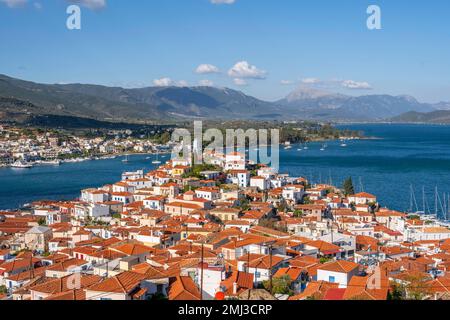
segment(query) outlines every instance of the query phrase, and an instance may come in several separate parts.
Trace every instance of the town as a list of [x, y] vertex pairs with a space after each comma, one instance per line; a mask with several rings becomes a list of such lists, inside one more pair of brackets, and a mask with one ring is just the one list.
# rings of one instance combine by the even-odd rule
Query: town
[[170, 147], [167, 143], [170, 131], [160, 130], [151, 132], [153, 139], [149, 139], [148, 135], [137, 135], [131, 130], [109, 130], [104, 133], [91, 135], [73, 134], [55, 130], [36, 128], [24, 128], [6, 125], [0, 125], [0, 167], [30, 168], [36, 165], [59, 165], [64, 162], [77, 162], [87, 160], [110, 158], [126, 154], [143, 154], [166, 153]]
[[5, 300], [392, 300], [446, 300], [450, 291], [450, 229], [434, 217], [395, 211], [382, 206], [375, 195], [355, 192], [351, 178], [345, 181], [342, 187], [324, 184], [313, 184], [304, 177], [294, 177], [276, 172], [270, 166], [249, 162], [245, 154], [236, 152], [207, 154], [208, 164], [197, 165], [188, 159], [171, 159], [152, 171], [123, 172], [120, 180], [113, 184], [82, 190], [78, 199], [71, 201], [40, 201], [18, 211], [0, 212], [0, 299]]

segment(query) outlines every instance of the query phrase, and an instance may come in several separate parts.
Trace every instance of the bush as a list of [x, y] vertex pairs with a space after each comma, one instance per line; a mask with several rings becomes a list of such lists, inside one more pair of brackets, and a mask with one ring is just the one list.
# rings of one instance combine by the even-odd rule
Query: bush
[[[286, 275], [278, 278], [273, 278], [272, 283], [272, 294], [284, 294], [293, 295], [293, 290], [292, 292], [291, 287], [292, 281], [289, 276]], [[263, 284], [264, 288], [268, 291], [270, 291], [270, 281], [264, 281]]]

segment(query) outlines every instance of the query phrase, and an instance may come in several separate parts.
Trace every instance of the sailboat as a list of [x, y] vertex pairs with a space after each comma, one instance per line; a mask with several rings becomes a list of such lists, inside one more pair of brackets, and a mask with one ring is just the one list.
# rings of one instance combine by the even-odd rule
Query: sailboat
[[127, 153], [125, 156], [125, 159], [122, 160], [123, 163], [128, 163], [129, 162], [128, 155]]
[[303, 150], [304, 148], [304, 150], [308, 150], [309, 148], [307, 144], [305, 143]]
[[157, 151], [157, 155], [156, 153], [157, 157], [156, 160], [152, 161], [152, 164], [161, 164], [161, 161], [159, 161], [159, 151]]
[[409, 212], [414, 215], [424, 215], [425, 213], [425, 205], [423, 209], [423, 212], [419, 210], [418, 203], [416, 198], [414, 189], [413, 185], [410, 185], [410, 203]]
[[340, 146], [343, 147], [347, 147], [347, 143], [343, 140], [341, 140], [341, 142]]
[[319, 150], [321, 151], [325, 151], [327, 146], [326, 144], [323, 144], [321, 149]]
[[290, 141], [286, 141], [285, 144], [285, 145], [284, 149], [287, 150], [291, 149], [292, 147]]

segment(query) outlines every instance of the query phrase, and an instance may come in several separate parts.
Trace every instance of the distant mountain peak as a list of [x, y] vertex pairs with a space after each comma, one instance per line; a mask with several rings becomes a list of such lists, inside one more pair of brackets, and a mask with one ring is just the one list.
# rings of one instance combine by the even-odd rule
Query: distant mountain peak
[[410, 95], [400, 95], [397, 97], [402, 98], [407, 101], [413, 103], [418, 103], [418, 100], [414, 97]]
[[328, 91], [312, 88], [307, 86], [301, 85], [296, 89], [289, 94], [286, 98], [287, 101], [290, 102], [302, 100], [307, 100], [320, 98], [325, 97], [335, 97], [344, 96], [338, 94], [332, 93]]

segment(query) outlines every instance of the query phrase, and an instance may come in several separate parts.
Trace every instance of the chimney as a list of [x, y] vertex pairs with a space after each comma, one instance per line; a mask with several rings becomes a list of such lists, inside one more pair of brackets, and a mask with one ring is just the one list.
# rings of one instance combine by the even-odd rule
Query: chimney
[[237, 293], [238, 286], [236, 282], [234, 282], [233, 285], [233, 295], [236, 295]]

